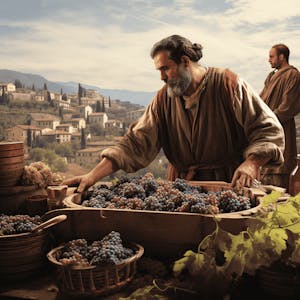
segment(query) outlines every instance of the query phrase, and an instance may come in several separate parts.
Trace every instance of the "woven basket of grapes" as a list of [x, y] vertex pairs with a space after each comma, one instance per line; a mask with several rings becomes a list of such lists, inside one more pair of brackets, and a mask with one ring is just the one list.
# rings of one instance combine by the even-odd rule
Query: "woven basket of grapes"
[[144, 253], [144, 248], [140, 245], [132, 242], [128, 243], [123, 243], [119, 232], [112, 231], [100, 240], [88, 241], [82, 238], [68, 241], [68, 242], [51, 250], [47, 255], [50, 262], [56, 266], [58, 274], [58, 284], [60, 292], [75, 297], [92, 297], [110, 294], [118, 291], [129, 283], [133, 278], [136, 272], [136, 264], [138, 260]]
[[40, 216], [31, 217], [27, 215], [8, 215], [0, 214], [0, 281], [13, 281], [28, 278], [39, 274], [43, 272], [48, 263], [46, 256], [47, 252], [51, 249], [51, 239], [48, 232], [43, 230], [42, 231], [32, 232], [33, 229], [42, 223]]

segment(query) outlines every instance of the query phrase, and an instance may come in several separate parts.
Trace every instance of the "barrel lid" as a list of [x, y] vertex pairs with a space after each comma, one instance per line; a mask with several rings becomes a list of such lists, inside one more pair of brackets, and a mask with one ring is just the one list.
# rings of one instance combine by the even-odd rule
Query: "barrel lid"
[[0, 151], [3, 150], [8, 150], [19, 149], [23, 149], [24, 147], [24, 142], [18, 141], [14, 142], [10, 142], [2, 141], [0, 143]]

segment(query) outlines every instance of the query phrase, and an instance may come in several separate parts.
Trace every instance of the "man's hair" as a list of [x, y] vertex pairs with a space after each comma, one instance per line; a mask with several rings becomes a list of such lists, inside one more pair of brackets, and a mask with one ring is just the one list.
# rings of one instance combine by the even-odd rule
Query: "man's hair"
[[289, 57], [290, 51], [288, 47], [286, 45], [282, 44], [275, 44], [277, 45], [273, 45], [272, 48], [276, 49], [278, 57], [281, 54], [283, 54], [287, 62], [289, 62]]
[[203, 48], [200, 44], [194, 43], [194, 44], [186, 38], [178, 35], [172, 35], [154, 44], [151, 50], [150, 54], [152, 58], [159, 52], [164, 50], [169, 52], [169, 58], [176, 62], [178, 64], [180, 64], [182, 55], [184, 55], [189, 57], [192, 61], [196, 62], [202, 58], [202, 48]]

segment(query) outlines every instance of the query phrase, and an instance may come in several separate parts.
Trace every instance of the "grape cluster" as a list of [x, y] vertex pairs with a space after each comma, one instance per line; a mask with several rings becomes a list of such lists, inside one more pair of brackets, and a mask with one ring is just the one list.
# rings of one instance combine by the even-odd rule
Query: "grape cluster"
[[132, 209], [158, 211], [185, 212], [208, 214], [226, 213], [240, 211], [252, 208], [250, 198], [239, 195], [231, 190], [227, 190], [216, 192], [204, 192], [201, 187], [189, 185], [187, 181], [178, 178], [174, 181], [168, 181], [159, 179], [155, 179], [152, 173], [149, 172], [144, 175], [131, 177], [124, 175], [118, 179], [114, 179], [110, 187], [104, 185], [92, 187], [88, 194], [87, 199], [82, 202], [83, 206], [102, 208]]
[[64, 265], [77, 265], [84, 266], [95, 265], [118, 264], [123, 260], [127, 258], [131, 257], [135, 254], [133, 250], [124, 246], [121, 237], [120, 232], [112, 231], [100, 240], [92, 241], [94, 242], [89, 243], [84, 239], [77, 239], [69, 241], [63, 248], [56, 253], [56, 259]]
[[10, 215], [0, 214], [0, 236], [7, 235], [23, 233], [30, 232], [38, 225], [42, 223], [41, 217], [37, 215], [38, 216], [31, 217], [28, 215]]

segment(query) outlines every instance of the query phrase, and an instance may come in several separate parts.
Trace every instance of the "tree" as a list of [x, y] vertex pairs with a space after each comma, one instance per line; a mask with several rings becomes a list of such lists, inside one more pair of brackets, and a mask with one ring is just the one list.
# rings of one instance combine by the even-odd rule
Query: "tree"
[[47, 90], [48, 91], [47, 85], [48, 84], [44, 83], [43, 90]]
[[60, 105], [59, 108], [59, 116], [63, 121], [63, 109]]
[[27, 131], [27, 146], [30, 147], [32, 146], [32, 132], [30, 128], [28, 128]]
[[82, 104], [81, 99], [81, 98], [83, 95], [83, 90], [80, 83], [78, 85], [78, 104], [81, 105]]
[[86, 141], [85, 132], [84, 128], [81, 128], [81, 149], [85, 149], [86, 147]]
[[61, 87], [61, 95], [63, 95], [63, 89]]
[[97, 101], [96, 104], [96, 112], [101, 112], [102, 110], [100, 103], [100, 101]]
[[23, 85], [22, 84], [20, 80], [18, 79], [16, 79], [14, 85], [15, 83], [16, 88], [22, 88]]
[[35, 85], [33, 83], [32, 88], [32, 90], [35, 91]]
[[105, 108], [104, 97], [102, 100], [102, 112], [105, 112]]
[[51, 99], [52, 101], [51, 96], [51, 95], [49, 91], [47, 91], [47, 100], [51, 105]]
[[108, 106], [110, 109], [111, 105], [111, 99], [109, 95], [109, 104]]
[[5, 90], [3, 85], [2, 88], [2, 92], [0, 100], [2, 100], [0, 102], [3, 103], [5, 103]]

